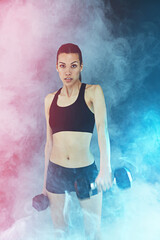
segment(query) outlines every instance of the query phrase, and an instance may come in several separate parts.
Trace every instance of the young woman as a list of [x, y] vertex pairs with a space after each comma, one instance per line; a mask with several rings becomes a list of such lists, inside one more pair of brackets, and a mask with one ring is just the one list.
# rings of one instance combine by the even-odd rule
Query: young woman
[[[82, 56], [81, 51], [77, 45], [69, 43], [61, 46], [57, 53], [57, 59], [56, 68], [63, 85], [64, 86], [54, 93], [48, 94], [45, 98], [45, 112], [47, 129], [45, 151], [45, 167], [43, 193], [48, 196], [50, 203], [51, 214], [53, 221], [55, 232], [55, 239], [60, 239], [60, 230], [65, 232], [67, 225], [63, 213], [65, 198], [65, 192], [70, 192], [75, 191], [75, 182], [79, 177], [89, 183], [96, 182], [98, 190], [97, 194], [83, 199], [79, 198], [79, 202], [83, 212], [86, 237], [93, 235], [93, 239], [101, 239], [100, 234], [102, 199], [102, 192], [110, 188], [112, 184], [110, 158], [110, 147], [109, 136], [107, 126], [107, 115], [104, 95], [100, 84], [95, 85], [87, 84], [81, 82], [81, 72], [83, 68]], [[97, 128], [98, 140], [100, 151], [100, 168], [99, 173], [95, 164], [94, 157], [90, 151], [90, 143], [95, 122]], [[86, 188], [85, 183], [82, 187], [85, 193]], [[94, 228], [91, 219], [94, 219]]]

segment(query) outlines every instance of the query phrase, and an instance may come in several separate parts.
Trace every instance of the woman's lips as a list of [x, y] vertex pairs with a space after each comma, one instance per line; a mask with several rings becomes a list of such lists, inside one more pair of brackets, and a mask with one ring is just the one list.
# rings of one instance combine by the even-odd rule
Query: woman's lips
[[65, 78], [66, 83], [67, 82], [69, 82], [73, 79], [71, 78]]

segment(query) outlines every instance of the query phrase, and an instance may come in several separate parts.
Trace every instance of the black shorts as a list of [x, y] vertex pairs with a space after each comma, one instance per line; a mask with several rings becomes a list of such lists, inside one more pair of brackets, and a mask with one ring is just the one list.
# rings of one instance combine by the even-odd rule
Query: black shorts
[[[96, 166], [95, 162], [89, 166], [77, 168], [69, 168], [58, 165], [54, 163], [49, 160], [48, 168], [47, 173], [46, 187], [47, 191], [58, 194], [65, 193], [65, 191], [70, 192], [75, 192], [75, 182], [78, 181], [79, 178], [82, 184], [83, 181], [84, 182], [84, 178], [88, 183], [90, 183], [94, 182], [98, 174], [97, 166]], [[83, 180], [82, 182], [81, 179]]]

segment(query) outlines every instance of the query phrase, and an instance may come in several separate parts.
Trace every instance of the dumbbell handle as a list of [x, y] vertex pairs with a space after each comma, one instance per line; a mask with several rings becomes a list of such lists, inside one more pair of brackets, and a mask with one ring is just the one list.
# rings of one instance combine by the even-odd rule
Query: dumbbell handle
[[[90, 182], [90, 186], [91, 190], [95, 190], [97, 187], [97, 183], [96, 182], [92, 182], [91, 184]], [[112, 180], [113, 178], [113, 183], [116, 184], [116, 180], [113, 176]]]
[[[132, 179], [131, 174], [128, 169], [127, 169], [123, 167], [124, 168], [119, 168], [114, 171], [114, 174], [112, 174], [113, 183], [116, 184], [117, 182], [117, 186], [122, 189], [130, 188], [131, 187], [131, 183]], [[91, 184], [90, 182], [90, 191], [89, 195], [91, 196], [97, 194], [98, 192], [97, 186], [96, 182], [92, 182]]]

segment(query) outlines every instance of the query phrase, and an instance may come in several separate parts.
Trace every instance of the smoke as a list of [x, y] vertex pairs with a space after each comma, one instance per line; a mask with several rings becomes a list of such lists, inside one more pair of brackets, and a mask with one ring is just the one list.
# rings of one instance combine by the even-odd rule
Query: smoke
[[[159, 79], [153, 73], [155, 69], [159, 67], [159, 20], [144, 20], [136, 31], [134, 19], [124, 18], [118, 22], [112, 4], [99, 0], [86, 1], [62, 0], [58, 1], [52, 0], [39, 1], [29, 0], [1, 0], [0, 5], [0, 100], [1, 104], [0, 125], [0, 157], [1, 161], [0, 174], [0, 235], [1, 240], [29, 239], [52, 239], [53, 233], [53, 227], [49, 209], [43, 212], [36, 212], [31, 205], [32, 197], [42, 191], [44, 164], [44, 148], [46, 137], [46, 129], [44, 111], [44, 98], [48, 93], [58, 90], [62, 85], [55, 68], [57, 50], [61, 44], [69, 42], [77, 44], [82, 51], [84, 68], [82, 74], [82, 82], [101, 85], [105, 95], [108, 117], [108, 123], [111, 142], [111, 158], [113, 168], [123, 165], [128, 165], [132, 171], [134, 180], [132, 188], [126, 191], [121, 191], [116, 188], [104, 196], [102, 220], [103, 235], [109, 239], [147, 239], [158, 240], [160, 236], [158, 225], [160, 220], [159, 211], [160, 206], [159, 185], [159, 146], [160, 142], [159, 135], [160, 119], [158, 102], [159, 98], [158, 91], [159, 86], [154, 79]], [[83, 227], [82, 214], [75, 196], [71, 197], [67, 195], [65, 214], [68, 206], [72, 211], [68, 217], [71, 231], [65, 239], [82, 239], [83, 235], [82, 231]], [[95, 130], [90, 147], [99, 166], [99, 152], [97, 140], [97, 132]]]

